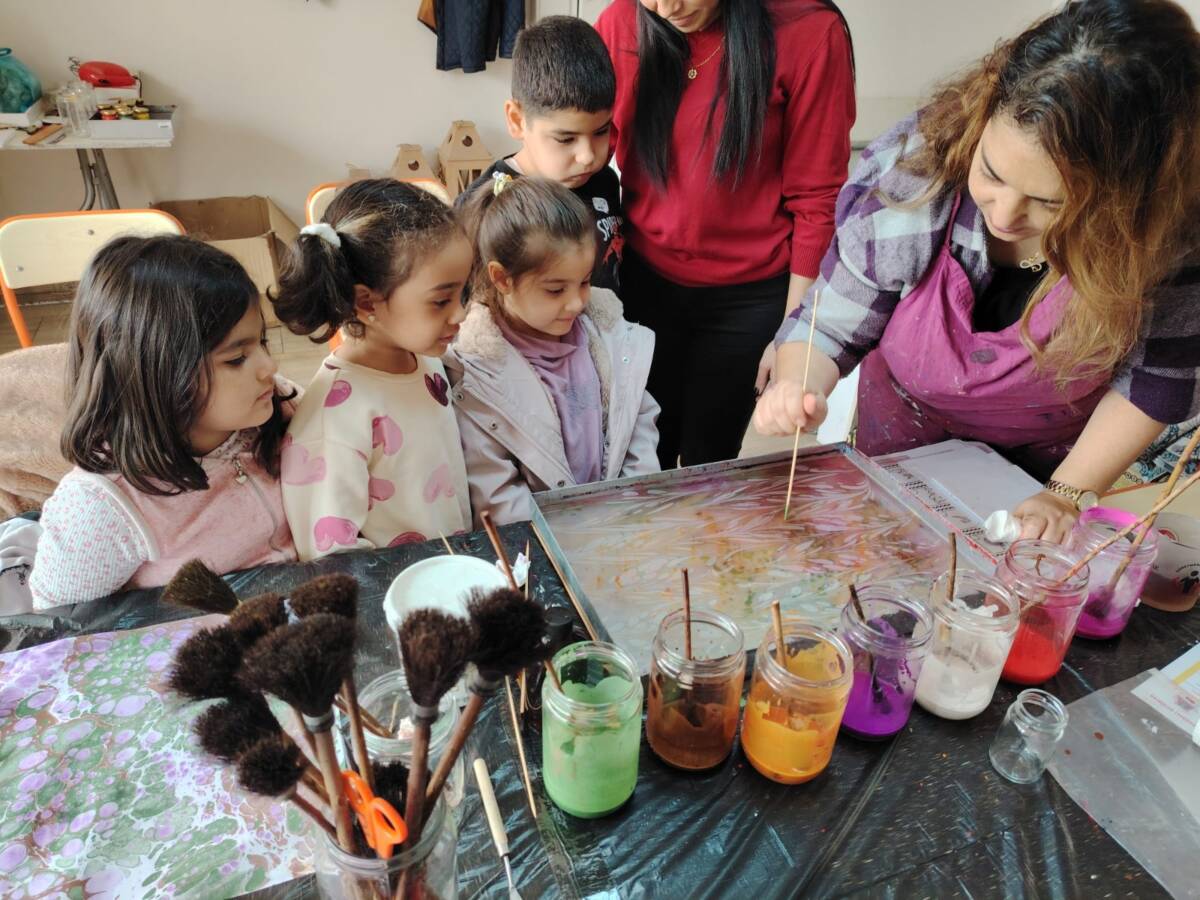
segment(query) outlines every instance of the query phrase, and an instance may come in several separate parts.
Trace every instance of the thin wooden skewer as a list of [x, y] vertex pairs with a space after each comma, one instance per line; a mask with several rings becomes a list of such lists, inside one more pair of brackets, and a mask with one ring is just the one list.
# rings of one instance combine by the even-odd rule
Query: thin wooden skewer
[[508, 581], [510, 588], [515, 591], [519, 590], [505, 549], [502, 543], [497, 529], [488, 512], [484, 511], [480, 517], [484, 528], [501, 565], [502, 570]]
[[562, 693], [562, 686], [558, 675], [551, 661], [545, 660], [543, 663], [546, 673], [551, 679], [557, 689]]
[[531, 541], [527, 539], [525, 550], [525, 555], [527, 563], [527, 567], [526, 582], [524, 588], [525, 598], [529, 599], [530, 597], [532, 568], [531, 563]]
[[531, 814], [536, 822], [537, 816], [537, 809], [528, 768], [521, 732], [521, 724], [514, 701], [510, 678], [505, 677], [505, 688], [511, 723], [514, 731], [520, 766]]
[[786, 668], [786, 652], [784, 642], [784, 636], [781, 609], [779, 601], [773, 601], [771, 607], [777, 647], [777, 658], [780, 665]]
[[439, 532], [439, 536], [447, 552], [447, 554], [452, 556], [456, 554], [455, 553], [448, 541], [445, 535]]
[[535, 523], [533, 529], [541, 544], [552, 566], [576, 612], [579, 616], [591, 640], [595, 641], [599, 640], [597, 632], [557, 561], [547, 548], [545, 539]]
[[[1157, 514], [1148, 519], [1144, 527], [1139, 531], [1130, 548], [1115, 571], [1107, 585], [1107, 589], [1110, 593], [1114, 591], [1122, 576], [1137, 554], [1146, 537], [1153, 528]], [[1200, 443], [1200, 428], [1198, 428], [1183, 451], [1158, 497], [1160, 500], [1172, 491], [1182, 475], [1192, 455]]]
[[[804, 400], [807, 394], [807, 387], [817, 313], [820, 297], [819, 289], [814, 292], [814, 299], [811, 317], [808, 344], [802, 382], [802, 393], [801, 402], [802, 412], [804, 412]], [[786, 523], [789, 515], [801, 432], [801, 427], [797, 425], [795, 435], [783, 518]]]
[[[527, 672], [523, 669], [519, 676], [519, 708], [522, 715], [528, 710]], [[526, 541], [525, 554], [527, 562], [527, 570], [525, 588], [525, 598], [530, 600], [532, 575], [531, 540]]]
[[952, 603], [955, 597], [956, 579], [957, 557], [957, 546], [956, 535], [952, 530], [949, 534], [949, 562], [948, 579], [947, 600]]
[[693, 656], [692, 643], [691, 618], [691, 607], [690, 590], [688, 568], [682, 569], [684, 603], [685, 645], [686, 660], [692, 660]]
[[1069, 569], [1058, 582], [1061, 583], [1069, 579], [1103, 551], [1116, 542], [1125, 538], [1133, 531], [1154, 517], [1200, 479], [1200, 470], [1191, 476], [1180, 486], [1168, 496], [1158, 501], [1147, 514], [1115, 533], [1084, 556]]

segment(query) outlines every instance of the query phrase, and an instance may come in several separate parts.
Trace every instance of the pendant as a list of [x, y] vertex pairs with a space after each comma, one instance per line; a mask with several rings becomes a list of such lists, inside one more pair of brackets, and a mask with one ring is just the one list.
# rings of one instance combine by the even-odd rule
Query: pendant
[[693, 67], [688, 69], [687, 74], [688, 79], [692, 80], [696, 79], [698, 75], [698, 70]]

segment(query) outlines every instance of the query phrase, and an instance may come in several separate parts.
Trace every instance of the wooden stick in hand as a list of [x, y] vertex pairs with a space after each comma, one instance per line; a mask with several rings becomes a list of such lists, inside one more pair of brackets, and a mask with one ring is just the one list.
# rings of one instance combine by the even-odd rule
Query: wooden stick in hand
[[[802, 382], [802, 394], [801, 401], [802, 413], [806, 413], [804, 406], [804, 401], [807, 394], [807, 385], [811, 360], [820, 293], [817, 289], [814, 293], [814, 300], [810, 323], [809, 336]], [[797, 425], [795, 435], [783, 518], [785, 522], [789, 516], [801, 431], [801, 427]]]

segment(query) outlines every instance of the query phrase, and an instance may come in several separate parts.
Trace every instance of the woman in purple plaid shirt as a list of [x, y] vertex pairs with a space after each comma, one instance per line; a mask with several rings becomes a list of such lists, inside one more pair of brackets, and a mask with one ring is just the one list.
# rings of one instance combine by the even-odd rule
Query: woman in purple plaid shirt
[[1023, 536], [1063, 540], [1079, 512], [1095, 501], [1165, 428], [1200, 415], [1200, 36], [1185, 10], [1168, 0], [1090, 0], [1066, 4], [938, 91], [931, 103], [870, 146], [838, 198], [836, 233], [814, 288], [820, 295], [807, 395], [802, 389], [813, 294], [779, 331], [776, 379], [759, 400], [754, 420], [760, 432], [783, 434], [820, 424], [834, 383], [861, 363], [857, 447], [872, 456], [953, 438], [985, 441], [1041, 479], [1046, 489], [1017, 506]]

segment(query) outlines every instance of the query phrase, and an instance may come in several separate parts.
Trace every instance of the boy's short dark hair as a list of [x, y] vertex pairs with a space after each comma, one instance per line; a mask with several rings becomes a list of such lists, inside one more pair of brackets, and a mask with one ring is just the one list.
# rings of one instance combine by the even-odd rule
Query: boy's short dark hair
[[615, 73], [605, 44], [593, 27], [583, 20], [569, 16], [549, 16], [520, 32], [513, 55], [512, 96], [527, 116], [537, 116], [552, 112], [573, 109], [593, 113], [611, 109], [615, 102]]

